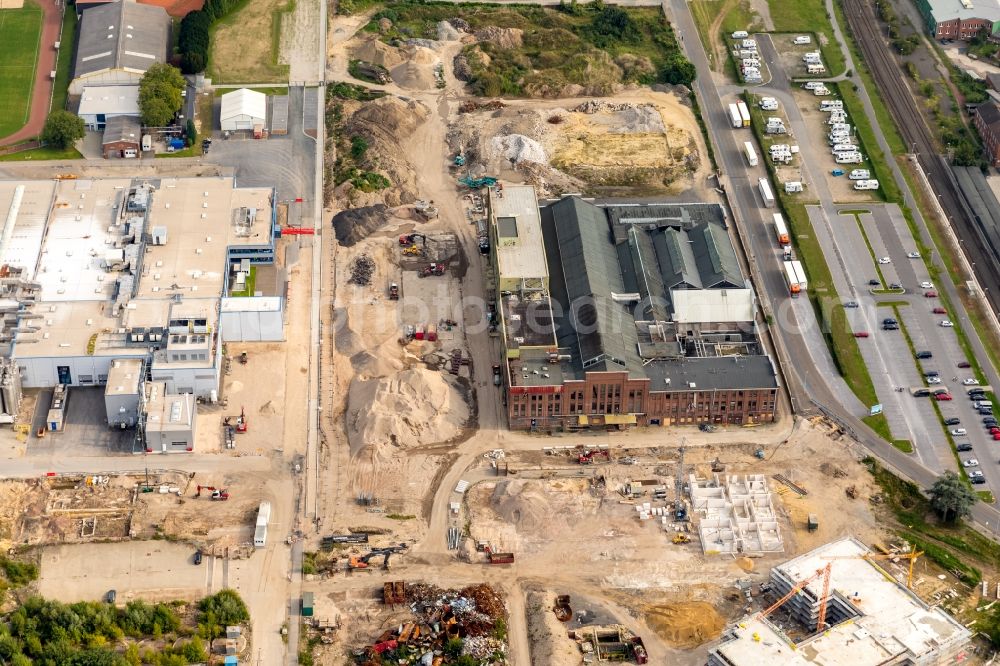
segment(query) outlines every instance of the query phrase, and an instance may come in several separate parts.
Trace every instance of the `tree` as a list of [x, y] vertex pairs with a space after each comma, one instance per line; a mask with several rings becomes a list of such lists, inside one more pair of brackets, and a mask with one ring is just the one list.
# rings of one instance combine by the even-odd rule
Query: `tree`
[[62, 110], [56, 110], [47, 117], [41, 137], [43, 142], [60, 149], [66, 149], [72, 146], [74, 142], [85, 137], [85, 128], [83, 119], [68, 111]]
[[696, 70], [693, 64], [686, 59], [683, 55], [677, 54], [673, 54], [668, 60], [662, 72], [663, 79], [668, 83], [675, 85], [681, 84], [689, 87], [696, 77]]
[[193, 120], [189, 118], [186, 124], [186, 133], [188, 145], [194, 145], [197, 140], [197, 131]]
[[937, 479], [929, 491], [931, 506], [942, 519], [947, 522], [953, 522], [969, 514], [972, 506], [976, 503], [977, 497], [968, 485], [963, 482], [953, 471], [947, 471]]
[[219, 593], [202, 599], [199, 603], [199, 609], [203, 615], [203, 619], [210, 619], [219, 625], [237, 625], [250, 619], [249, 612], [243, 600], [235, 590], [229, 589], [223, 589]]
[[183, 101], [182, 92], [186, 85], [185, 79], [177, 68], [164, 63], [157, 63], [152, 65], [142, 77], [139, 84], [139, 97], [138, 102], [141, 118], [144, 125], [155, 127], [162, 127], [171, 124], [175, 114], [180, 110]]

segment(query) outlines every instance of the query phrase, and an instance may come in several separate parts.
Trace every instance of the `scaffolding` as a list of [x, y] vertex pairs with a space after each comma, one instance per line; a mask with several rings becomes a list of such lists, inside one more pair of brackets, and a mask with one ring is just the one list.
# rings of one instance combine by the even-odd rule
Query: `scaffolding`
[[725, 475], [713, 474], [709, 479], [699, 479], [692, 473], [689, 486], [693, 513], [699, 516], [698, 531], [705, 554], [755, 555], [783, 552], [784, 546], [765, 475]]

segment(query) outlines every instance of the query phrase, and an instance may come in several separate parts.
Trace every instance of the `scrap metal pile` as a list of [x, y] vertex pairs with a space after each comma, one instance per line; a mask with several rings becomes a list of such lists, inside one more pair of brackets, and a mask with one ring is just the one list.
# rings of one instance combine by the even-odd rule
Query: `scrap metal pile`
[[374, 261], [366, 254], [360, 254], [354, 261], [351, 267], [351, 275], [348, 281], [349, 284], [353, 284], [361, 286], [368, 286], [371, 282], [371, 278], [375, 269]]
[[[356, 653], [365, 665], [386, 663], [387, 656], [392, 663], [444, 666], [455, 662], [459, 654], [470, 656], [482, 665], [507, 665], [506, 646], [504, 641], [506, 610], [503, 598], [497, 590], [486, 584], [472, 585], [459, 590], [444, 590], [428, 584], [417, 583], [406, 586], [406, 600], [415, 616], [413, 621], [404, 622], [380, 635], [373, 645]], [[462, 649], [457, 653], [459, 643]]]

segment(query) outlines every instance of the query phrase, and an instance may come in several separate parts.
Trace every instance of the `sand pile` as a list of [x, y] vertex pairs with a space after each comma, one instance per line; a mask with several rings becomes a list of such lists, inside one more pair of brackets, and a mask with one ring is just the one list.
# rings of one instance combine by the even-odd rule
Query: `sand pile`
[[450, 23], [446, 21], [440, 21], [437, 25], [437, 35], [438, 41], [456, 41], [461, 38], [461, 34], [459, 30]]
[[677, 648], [690, 649], [717, 638], [724, 627], [724, 620], [710, 603], [699, 602], [685, 602], [652, 606], [646, 611], [645, 621], [665, 642]]
[[391, 70], [405, 61], [405, 57], [399, 50], [380, 41], [376, 38], [372, 38], [366, 39], [358, 45], [350, 50], [351, 57], [355, 59], [376, 64]]
[[418, 64], [414, 62], [407, 62], [391, 69], [390, 73], [393, 80], [400, 87], [410, 90], [421, 91], [434, 89], [436, 85], [436, 81], [432, 67]]
[[475, 32], [475, 39], [480, 42], [490, 42], [501, 48], [508, 49], [518, 48], [522, 46], [523, 42], [523, 30], [515, 28], [502, 28], [494, 26], [489, 26]]
[[552, 534], [554, 517], [558, 516], [571, 524], [573, 519], [595, 513], [597, 501], [586, 492], [588, 481], [572, 479], [541, 483], [534, 481], [505, 480], [497, 483], [490, 499], [490, 506], [501, 520], [515, 527], [519, 533], [541, 532]]
[[403, 448], [446, 441], [457, 437], [470, 416], [470, 410], [459, 387], [442, 374], [417, 367], [391, 376], [368, 379], [355, 378], [350, 385], [347, 411], [345, 419], [352, 455], [356, 455], [367, 446], [383, 447], [389, 445]]
[[511, 135], [493, 137], [491, 146], [494, 153], [506, 159], [514, 165], [524, 161], [547, 164], [548, 159], [544, 149], [537, 141], [526, 136], [518, 134], [509, 134]]

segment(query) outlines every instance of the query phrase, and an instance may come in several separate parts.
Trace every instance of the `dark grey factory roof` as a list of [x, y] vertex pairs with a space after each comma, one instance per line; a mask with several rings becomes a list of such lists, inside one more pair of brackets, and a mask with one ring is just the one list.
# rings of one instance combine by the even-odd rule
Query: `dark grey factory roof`
[[746, 389], [765, 389], [777, 387], [778, 383], [773, 364], [767, 356], [735, 356], [688, 358], [657, 361], [647, 364], [644, 368], [646, 374], [650, 379], [650, 392], [666, 391]]
[[611, 239], [608, 221], [602, 210], [575, 197], [561, 199], [550, 207], [557, 237], [567, 296], [573, 312], [581, 361], [586, 371], [625, 370], [638, 365], [637, 346], [638, 341], [633, 319], [624, 307], [612, 299], [612, 295], [627, 293], [619, 264], [618, 254]]
[[131, 1], [120, 1], [92, 7], [85, 10], [82, 15], [74, 73], [76, 77], [108, 69], [126, 69], [144, 72], [154, 63], [165, 61], [167, 49], [170, 19], [163, 7], [141, 4]]
[[141, 127], [139, 119], [133, 116], [113, 116], [107, 120], [103, 136], [102, 143], [105, 145], [115, 142], [124, 141], [133, 141], [138, 144], [141, 140]]
[[993, 255], [995, 262], [1000, 262], [1000, 203], [979, 167], [951, 167], [963, 198], [963, 202], [973, 212], [977, 233], [985, 240], [984, 244]]

